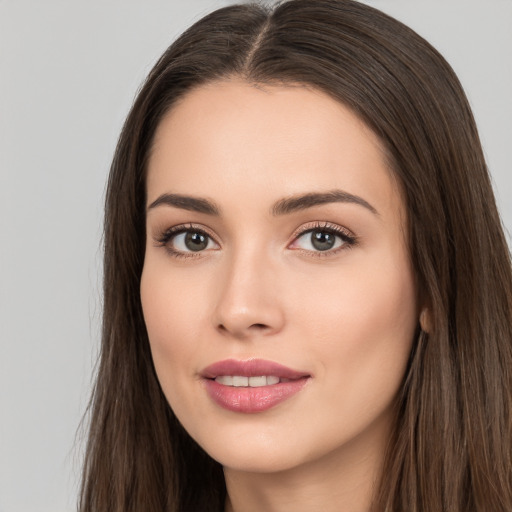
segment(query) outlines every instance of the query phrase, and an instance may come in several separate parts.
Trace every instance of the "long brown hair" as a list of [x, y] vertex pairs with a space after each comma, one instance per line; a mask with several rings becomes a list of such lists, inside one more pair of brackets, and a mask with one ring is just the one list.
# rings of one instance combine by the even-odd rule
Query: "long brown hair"
[[155, 129], [166, 112], [183, 94], [206, 82], [238, 76], [252, 83], [301, 83], [317, 88], [351, 108], [382, 140], [390, 164], [403, 191], [407, 209], [408, 242], [420, 292], [432, 315], [431, 329], [418, 335], [397, 403], [396, 428], [388, 449], [385, 472], [375, 495], [375, 510], [419, 512], [510, 512], [512, 508], [512, 279], [510, 255], [502, 229], [475, 123], [464, 92], [448, 63], [424, 40], [401, 23], [374, 9], [351, 0], [290, 0], [271, 9], [255, 4], [226, 7], [210, 14], [186, 31], [159, 59], [139, 93], [124, 126], [111, 167], [105, 210], [104, 314], [101, 356], [90, 411], [90, 428], [79, 508], [81, 512], [223, 511], [225, 491], [222, 469], [182, 429], [165, 399], [155, 375], [141, 309], [139, 290], [145, 247], [145, 168]]

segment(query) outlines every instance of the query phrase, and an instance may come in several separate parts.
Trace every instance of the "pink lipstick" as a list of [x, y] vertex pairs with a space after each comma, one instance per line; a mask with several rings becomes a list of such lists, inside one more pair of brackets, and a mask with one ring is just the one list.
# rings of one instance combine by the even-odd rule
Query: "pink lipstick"
[[267, 410], [286, 400], [301, 390], [312, 375], [294, 370], [274, 362], [260, 359], [252, 359], [243, 361], [230, 359], [212, 364], [203, 370], [202, 376], [205, 380], [206, 389], [211, 399], [220, 406], [231, 411], [245, 413], [255, 413]]

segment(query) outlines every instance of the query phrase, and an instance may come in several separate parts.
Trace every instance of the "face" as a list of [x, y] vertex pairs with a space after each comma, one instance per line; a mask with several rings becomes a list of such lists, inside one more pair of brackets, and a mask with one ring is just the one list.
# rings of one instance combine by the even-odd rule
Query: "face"
[[344, 106], [320, 92], [301, 86], [256, 87], [237, 80], [205, 85], [191, 92], [168, 113], [157, 129], [147, 175], [147, 244], [141, 284], [142, 305], [157, 375], [171, 407], [189, 434], [215, 459], [227, 468], [263, 472], [286, 470], [330, 457], [366, 457], [383, 451], [393, 418], [392, 405], [402, 381], [418, 319], [416, 288], [404, 238], [405, 212], [399, 189], [386, 164], [378, 139]]

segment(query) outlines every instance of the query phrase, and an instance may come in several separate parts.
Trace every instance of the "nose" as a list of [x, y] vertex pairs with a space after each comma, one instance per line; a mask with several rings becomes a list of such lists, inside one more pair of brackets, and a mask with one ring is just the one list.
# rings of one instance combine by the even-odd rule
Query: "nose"
[[285, 320], [283, 306], [278, 289], [278, 271], [265, 256], [257, 251], [247, 251], [244, 253], [233, 257], [226, 261], [224, 270], [219, 277], [220, 282], [213, 319], [215, 328], [223, 334], [238, 339], [247, 339], [275, 334], [282, 330]]

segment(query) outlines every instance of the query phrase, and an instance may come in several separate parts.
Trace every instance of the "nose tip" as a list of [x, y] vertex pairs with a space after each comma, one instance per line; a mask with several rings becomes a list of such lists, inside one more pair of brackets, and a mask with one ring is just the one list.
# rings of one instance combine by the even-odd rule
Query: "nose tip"
[[271, 322], [271, 319], [266, 320], [274, 326], [268, 324], [259, 322], [255, 323], [251, 323], [250, 312], [246, 312], [250, 314], [232, 315], [224, 315], [218, 324], [217, 329], [222, 333], [229, 335], [229, 334], [237, 338], [242, 339], [253, 336], [264, 335], [278, 331], [277, 326], [278, 322]]
[[266, 268], [266, 272], [259, 271], [247, 265], [235, 267], [230, 268], [230, 273], [219, 288], [219, 293], [213, 320], [216, 328], [221, 334], [240, 339], [270, 335], [280, 331], [284, 324], [284, 314], [281, 302], [275, 292], [275, 281], [270, 274], [270, 269]]

